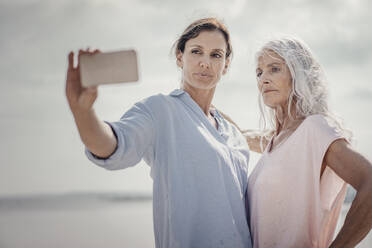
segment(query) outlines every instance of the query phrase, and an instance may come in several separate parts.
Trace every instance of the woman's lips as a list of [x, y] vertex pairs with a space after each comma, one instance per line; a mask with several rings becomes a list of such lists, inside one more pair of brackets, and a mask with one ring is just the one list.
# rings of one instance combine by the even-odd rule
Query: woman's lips
[[195, 73], [194, 75], [201, 77], [206, 78], [212, 77], [212, 75], [207, 73]]
[[272, 90], [264, 90], [263, 93], [264, 94], [276, 91], [278, 90], [274, 90], [270, 89]]

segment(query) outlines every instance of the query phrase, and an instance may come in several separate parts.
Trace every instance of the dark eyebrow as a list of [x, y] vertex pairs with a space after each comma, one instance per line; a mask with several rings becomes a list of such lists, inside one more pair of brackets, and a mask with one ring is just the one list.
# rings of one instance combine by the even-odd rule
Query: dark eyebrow
[[213, 51], [215, 51], [224, 53], [226, 51], [222, 49], [213, 49]]
[[[195, 47], [203, 49], [203, 47], [199, 45], [195, 45], [197, 44], [193, 45], [190, 45], [190, 48], [195, 48]], [[214, 52], [217, 52], [215, 51], [225, 53], [225, 50], [217, 48], [218, 49], [213, 49]]]
[[194, 47], [203, 48], [202, 46], [198, 45], [190, 45], [190, 47]]

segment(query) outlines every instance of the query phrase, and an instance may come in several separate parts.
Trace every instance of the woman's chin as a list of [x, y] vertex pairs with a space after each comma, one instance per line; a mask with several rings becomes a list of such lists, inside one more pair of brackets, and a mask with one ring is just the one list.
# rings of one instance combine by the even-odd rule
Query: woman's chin
[[213, 82], [197, 81], [198, 82], [185, 83], [194, 88], [202, 90], [208, 90], [212, 89], [216, 87], [217, 83]]
[[278, 105], [278, 104], [275, 103], [270, 101], [265, 101], [264, 99], [264, 102], [265, 106], [266, 106], [272, 109], [276, 109]]

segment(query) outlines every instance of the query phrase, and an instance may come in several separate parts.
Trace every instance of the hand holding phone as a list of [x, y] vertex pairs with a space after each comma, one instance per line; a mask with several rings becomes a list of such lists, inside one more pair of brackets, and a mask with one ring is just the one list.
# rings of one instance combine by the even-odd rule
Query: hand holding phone
[[86, 88], [103, 84], [121, 83], [128, 82], [133, 82], [138, 81], [138, 64], [136, 52], [133, 50], [124, 50], [120, 51], [112, 52], [89, 54], [81, 54], [79, 64], [80, 70], [80, 75], [82, 86]]

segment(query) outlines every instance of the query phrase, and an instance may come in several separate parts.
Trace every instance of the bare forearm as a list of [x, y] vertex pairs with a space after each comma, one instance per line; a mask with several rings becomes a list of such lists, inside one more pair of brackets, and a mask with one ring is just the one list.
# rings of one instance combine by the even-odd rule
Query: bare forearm
[[82, 141], [88, 149], [91, 152], [97, 156], [105, 158], [110, 156], [114, 151], [117, 145], [117, 141], [115, 136], [109, 125], [99, 119], [96, 115], [94, 109], [87, 111], [73, 111], [74, 118]]
[[343, 226], [336, 238], [330, 247], [334, 248], [339, 247], [347, 248], [348, 247], [355, 247], [368, 233], [372, 227], [372, 186], [370, 182], [369, 184], [364, 186], [357, 194], [347, 215]]

